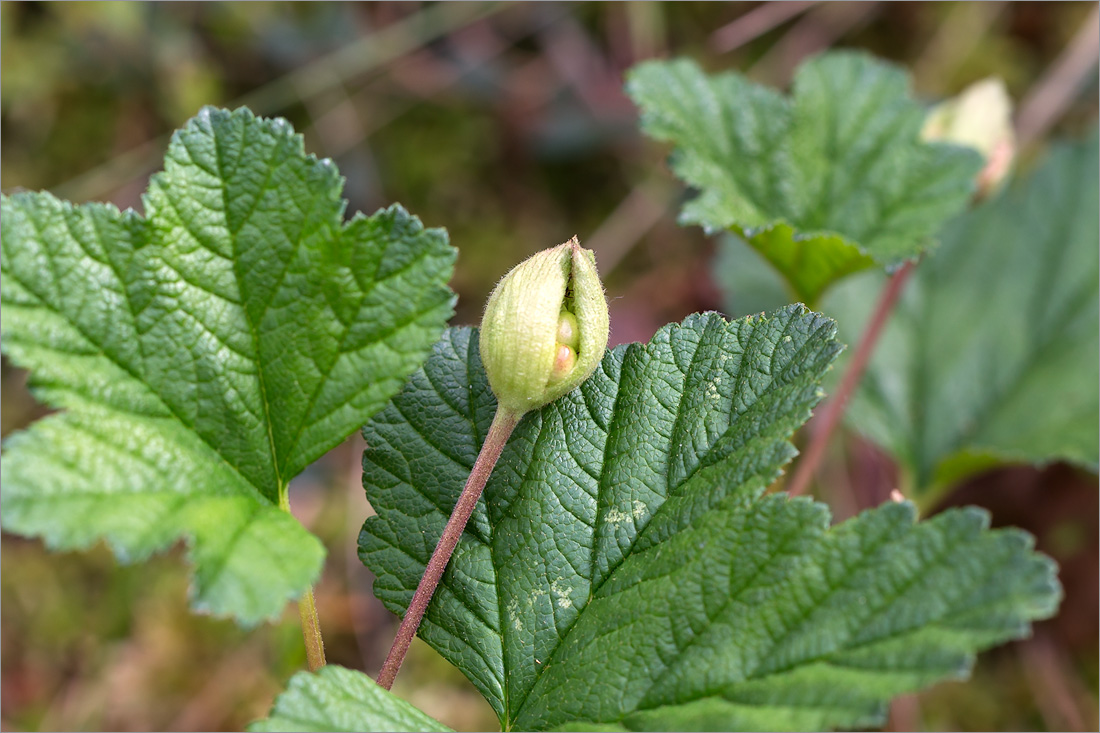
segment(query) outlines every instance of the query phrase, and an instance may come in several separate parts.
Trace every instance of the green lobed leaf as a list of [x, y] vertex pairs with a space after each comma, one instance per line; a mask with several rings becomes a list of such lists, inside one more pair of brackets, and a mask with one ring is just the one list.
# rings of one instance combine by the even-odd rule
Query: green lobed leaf
[[925, 112], [911, 96], [908, 76], [902, 69], [862, 53], [842, 51], [823, 54], [804, 63], [795, 74], [791, 98], [730, 72], [708, 77], [691, 60], [648, 61], [632, 69], [626, 89], [641, 110], [643, 131], [655, 138], [675, 144], [671, 165], [675, 173], [700, 193], [683, 208], [681, 221], [702, 225], [710, 231], [730, 229], [763, 254], [783, 275], [797, 298], [813, 304], [828, 286], [849, 274], [877, 265], [893, 267], [929, 247], [942, 224], [965, 207], [982, 161], [977, 151], [939, 143], [921, 143], [919, 137]]
[[[1100, 306], [1098, 257], [1100, 180], [1097, 135], [1086, 141], [1056, 148], [1035, 173], [994, 200], [959, 218], [944, 231], [943, 245], [917, 268], [890, 320], [848, 413], [850, 422], [892, 452], [913, 474], [916, 490], [926, 492], [996, 461], [1042, 462], [1063, 459], [1096, 471], [1100, 441], [1100, 356]], [[833, 292], [827, 304], [847, 334], [857, 334], [868, 317], [882, 280], [860, 277]]]
[[[506, 729], [734, 729], [848, 727], [878, 722], [890, 696], [967, 672], [974, 651], [1027, 632], [1027, 620], [1052, 614], [1059, 596], [1052, 562], [1032, 551], [1026, 533], [988, 530], [980, 510], [955, 511], [916, 525], [911, 504], [884, 506], [830, 530], [825, 506], [765, 491], [795, 452], [788, 440], [822, 395], [818, 384], [839, 350], [832, 321], [793, 305], [770, 314], [728, 322], [716, 314], [698, 315], [660, 330], [650, 343], [616, 347], [578, 390], [524, 418], [506, 447], [420, 627], [421, 637], [463, 670], [494, 707]], [[390, 610], [404, 612], [487, 431], [496, 405], [479, 362], [476, 331], [451, 328], [401, 394], [365, 426], [364, 486], [377, 515], [364, 522], [359, 556], [376, 575], [375, 592]]]
[[361, 672], [328, 664], [315, 672], [301, 671], [288, 681], [286, 690], [276, 698], [270, 715], [249, 725], [249, 731], [386, 731], [447, 731], [451, 729], [378, 685], [375, 681]]
[[248, 729], [255, 732], [275, 731], [404, 731], [431, 732], [451, 730], [415, 707], [384, 689], [363, 673], [328, 664], [315, 672], [299, 672], [292, 677], [287, 688], [276, 700], [269, 717], [252, 723]]
[[4, 354], [29, 371], [37, 398], [62, 410], [8, 439], [4, 447], [3, 528], [43, 538], [54, 549], [84, 548], [103, 538], [123, 561], [139, 560], [186, 537], [195, 569], [193, 604], [199, 610], [233, 615], [247, 625], [274, 616], [318, 576], [324, 547], [278, 505], [289, 480], [381, 408], [422, 361], [451, 314], [452, 296], [446, 286], [455, 256], [442, 230], [428, 230], [399, 206], [343, 222], [342, 180], [332, 163], [304, 155], [302, 139], [282, 120], [256, 119], [246, 108], [235, 112], [206, 108], [171, 139], [163, 171], [152, 178], [144, 202], [147, 217], [101, 204], [74, 206], [47, 193], [22, 193], [3, 198], [2, 290]]

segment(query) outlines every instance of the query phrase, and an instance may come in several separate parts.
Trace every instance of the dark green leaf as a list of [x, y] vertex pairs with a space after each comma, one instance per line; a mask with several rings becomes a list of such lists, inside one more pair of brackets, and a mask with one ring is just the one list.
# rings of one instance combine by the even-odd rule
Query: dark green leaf
[[[832, 323], [795, 305], [769, 315], [729, 323], [712, 313], [661, 329], [650, 344], [619, 347], [608, 354], [594, 376], [576, 391], [523, 420], [505, 450], [421, 626], [421, 636], [468, 675], [509, 728], [756, 729], [870, 725], [879, 719], [889, 696], [966, 672], [974, 651], [1026, 632], [1028, 619], [1050, 615], [1058, 600], [1051, 562], [1033, 552], [1024, 533], [986, 531], [984, 514], [968, 509], [916, 525], [909, 504], [885, 506], [829, 531], [827, 509], [808, 500], [763, 493], [794, 453], [788, 439], [821, 396], [818, 383], [839, 350]], [[376, 594], [397, 614], [405, 609], [489, 427], [495, 406], [478, 359], [476, 331], [452, 328], [403, 392], [365, 427], [364, 484], [377, 515], [367, 520], [360, 538], [360, 557], [377, 575]]]
[[[1100, 374], [1098, 228], [1100, 188], [1097, 158], [1100, 151], [1095, 134], [1088, 142], [1056, 149], [1036, 173], [998, 198], [953, 222], [945, 231], [943, 246], [919, 265], [880, 342], [848, 415], [851, 422], [894, 454], [912, 473], [916, 491], [928, 491], [995, 461], [1045, 462], [1062, 458], [1096, 471], [1100, 441]], [[882, 280], [864, 276], [842, 286], [829, 298], [828, 309], [853, 339], [868, 317]]]
[[381, 687], [363, 673], [328, 664], [315, 673], [301, 671], [290, 680], [287, 690], [278, 697], [268, 718], [253, 723], [248, 729], [255, 732], [272, 731], [408, 731], [431, 732], [452, 730]]
[[82, 548], [104, 538], [122, 560], [140, 559], [186, 536], [195, 567], [194, 606], [252, 623], [278, 614], [286, 600], [302, 594], [319, 572], [324, 548], [278, 505], [290, 479], [346, 436], [387, 401], [424, 357], [451, 313], [452, 296], [445, 286], [455, 257], [442, 230], [428, 230], [398, 206], [343, 223], [342, 180], [332, 164], [304, 155], [302, 141], [283, 120], [259, 120], [245, 109], [233, 113], [207, 108], [175, 135], [167, 152], [164, 172], [154, 176], [144, 200], [147, 217], [98, 204], [75, 207], [44, 192], [3, 198], [3, 349], [13, 362], [31, 370], [36, 396], [62, 410], [5, 443], [2, 509], [5, 530], [44, 537], [54, 549]]
[[708, 77], [692, 61], [649, 61], [631, 71], [627, 90], [642, 111], [642, 127], [650, 136], [675, 143], [672, 169], [700, 194], [685, 206], [681, 220], [712, 230], [731, 229], [760, 251], [787, 279], [797, 297], [812, 303], [836, 280], [876, 264], [891, 267], [917, 255], [931, 243], [943, 222], [964, 208], [982, 159], [975, 151], [942, 144], [924, 144], [918, 140], [925, 112], [910, 96], [908, 76], [900, 69], [858, 52], [831, 52], [804, 63], [797, 72], [790, 99], [732, 72]]

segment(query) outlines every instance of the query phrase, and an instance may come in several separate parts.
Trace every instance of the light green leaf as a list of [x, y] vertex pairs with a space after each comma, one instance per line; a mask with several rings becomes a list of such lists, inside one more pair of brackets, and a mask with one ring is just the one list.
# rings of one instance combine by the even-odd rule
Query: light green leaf
[[289, 480], [381, 408], [422, 361], [451, 313], [452, 296], [445, 286], [455, 258], [442, 230], [428, 230], [398, 206], [343, 223], [342, 180], [332, 163], [305, 156], [301, 138], [282, 120], [258, 120], [249, 112], [205, 109], [172, 137], [163, 172], [153, 177], [144, 200], [147, 217], [98, 204], [75, 207], [46, 193], [4, 196], [2, 261], [3, 349], [14, 363], [29, 369], [38, 399], [64, 410], [11, 437], [4, 446], [3, 528], [43, 538], [55, 549], [84, 548], [103, 538], [123, 561], [139, 560], [186, 537], [195, 567], [194, 607], [235, 617], [248, 625], [274, 616], [316, 578], [323, 560], [323, 546], [278, 505]]
[[[890, 696], [967, 672], [974, 651], [1027, 632], [1027, 620], [1052, 614], [1059, 597], [1052, 562], [1030, 550], [1030, 537], [1017, 531], [988, 532], [981, 511], [956, 511], [916, 525], [911, 504], [885, 506], [830, 530], [825, 506], [765, 491], [795, 452], [788, 440], [822, 395], [818, 383], [839, 350], [831, 321], [793, 305], [769, 315], [728, 322], [713, 313], [661, 329], [650, 343], [616, 347], [578, 390], [523, 419], [506, 447], [420, 628], [421, 637], [464, 671], [494, 707], [506, 729], [739, 729], [848, 727], [874, 724]], [[375, 593], [397, 614], [405, 610], [488, 429], [495, 407], [478, 357], [476, 331], [451, 328], [403, 392], [365, 427], [364, 484], [377, 516], [367, 519], [360, 537], [360, 557], [376, 574]]]
[[384, 689], [363, 673], [328, 664], [316, 672], [300, 672], [291, 678], [286, 691], [278, 697], [268, 718], [254, 722], [248, 729], [255, 732], [274, 731], [406, 731], [431, 732], [451, 730], [415, 707]]
[[723, 310], [729, 316], [740, 316], [770, 311], [780, 307], [790, 301], [785, 284], [778, 272], [755, 250], [740, 238], [730, 232], [719, 237], [712, 273], [723, 297]]
[[[918, 267], [884, 332], [849, 412], [849, 422], [891, 451], [911, 472], [917, 492], [939, 488], [993, 462], [1016, 461], [1039, 463], [1062, 459], [1096, 470], [1100, 440], [1100, 374], [1098, 228], [1100, 188], [1097, 136], [1085, 142], [1056, 148], [1037, 172], [996, 199], [953, 222], [944, 232], [944, 244]], [[860, 331], [872, 308], [882, 280], [863, 276], [835, 290], [826, 305], [852, 339]]]
[[644, 62], [630, 72], [627, 91], [641, 109], [644, 132], [676, 145], [671, 167], [700, 194], [683, 208], [682, 221], [702, 225], [710, 231], [730, 229], [762, 253], [786, 278], [796, 297], [813, 304], [828, 286], [847, 275], [877, 265], [892, 267], [928, 248], [943, 223], [964, 208], [981, 164], [981, 155], [970, 149], [918, 141], [925, 111], [910, 95], [908, 76], [903, 70], [859, 52], [831, 52], [804, 63], [797, 71], [789, 98], [732, 72], [709, 77], [688, 60]]

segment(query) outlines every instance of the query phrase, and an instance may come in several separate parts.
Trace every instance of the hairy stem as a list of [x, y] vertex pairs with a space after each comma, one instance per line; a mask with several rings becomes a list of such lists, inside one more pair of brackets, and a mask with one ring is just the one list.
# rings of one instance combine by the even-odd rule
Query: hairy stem
[[824, 407], [820, 416], [820, 424], [812, 436], [807, 450], [797, 466], [793, 476], [786, 489], [789, 495], [796, 496], [806, 492], [822, 459], [829, 440], [841, 417], [850, 398], [861, 378], [883, 328], [916, 264], [911, 260], [896, 271], [883, 289], [871, 318], [864, 330], [856, 350], [848, 365], [835, 395]]
[[[312, 586], [298, 601], [301, 624], [309, 671], [316, 671], [326, 664], [323, 639], [321, 634]], [[279, 492], [279, 508], [291, 515], [288, 489], [287, 485], [281, 485]]]
[[494, 419], [467, 481], [438, 542], [401, 623], [390, 651], [378, 676], [377, 683], [387, 690], [391, 687], [452, 554], [505, 445], [520, 417], [498, 406]]
[[299, 600], [299, 609], [307, 656], [307, 662], [310, 671], [316, 671], [326, 664], [324, 645], [315, 604], [313, 591], [311, 587]]

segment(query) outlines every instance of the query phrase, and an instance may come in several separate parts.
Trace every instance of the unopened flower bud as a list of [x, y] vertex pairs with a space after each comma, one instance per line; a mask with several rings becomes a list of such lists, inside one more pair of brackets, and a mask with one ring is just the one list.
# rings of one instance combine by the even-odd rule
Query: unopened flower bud
[[515, 267], [498, 284], [488, 300], [480, 331], [481, 358], [492, 388], [502, 406], [517, 416], [543, 406], [576, 388], [592, 374], [604, 355], [609, 333], [609, 317], [607, 304], [591, 251], [582, 249], [575, 236], [570, 242], [539, 252]]
[[930, 110], [921, 133], [922, 138], [929, 141], [938, 140], [966, 145], [974, 148], [982, 154], [987, 163], [977, 177], [978, 196], [984, 196], [996, 190], [1009, 174], [1015, 153], [1015, 139], [1012, 126], [1012, 102], [1002, 80], [995, 78], [988, 78], [968, 86], [958, 95], [941, 103]]

